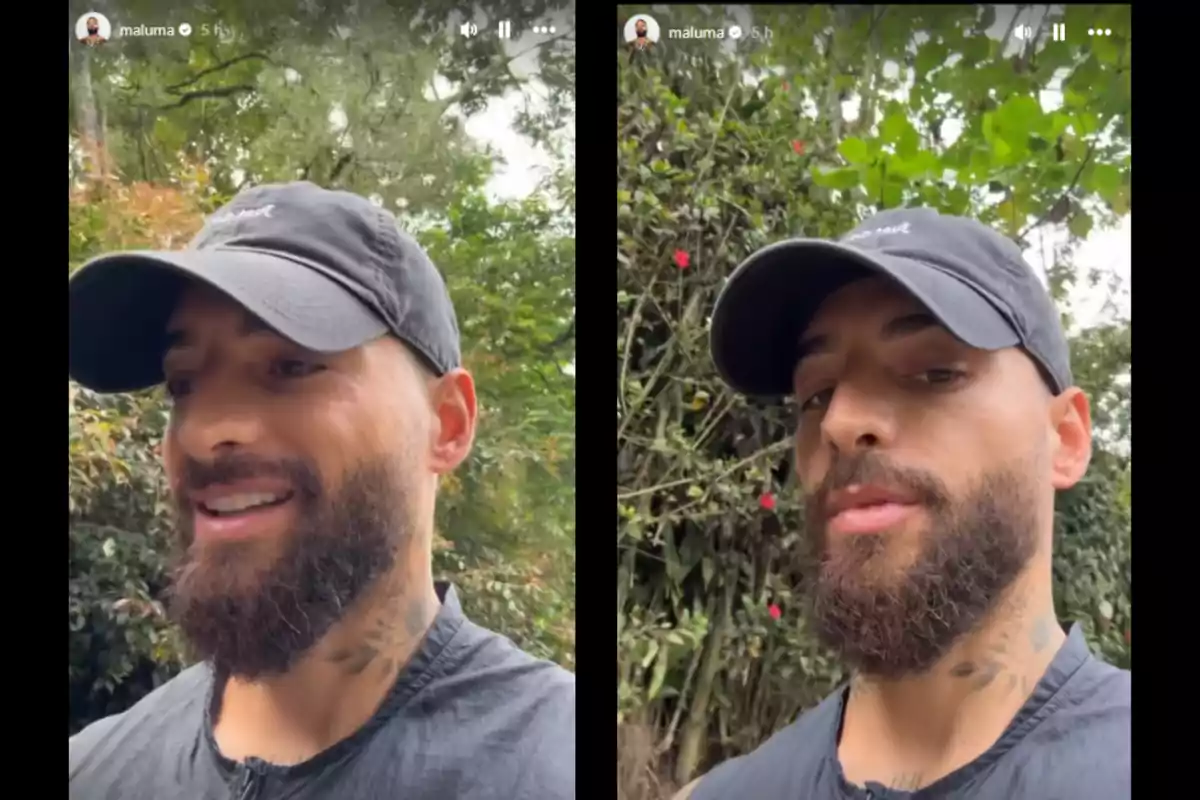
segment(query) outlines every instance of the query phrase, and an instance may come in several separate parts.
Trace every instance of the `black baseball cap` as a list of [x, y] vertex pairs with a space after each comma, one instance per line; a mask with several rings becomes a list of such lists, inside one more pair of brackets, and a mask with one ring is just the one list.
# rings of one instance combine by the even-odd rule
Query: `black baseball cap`
[[226, 294], [282, 336], [313, 351], [331, 353], [352, 349], [389, 333], [406, 343], [438, 376], [461, 364], [458, 324], [444, 280], [421, 247], [399, 227], [393, 215], [356, 194], [324, 189], [306, 181], [247, 188], [211, 217], [185, 250], [116, 253], [96, 258], [79, 269], [69, 281], [69, 377], [87, 388], [104, 393], [128, 392], [157, 385], [163, 381], [162, 360], [167, 345], [166, 326], [184, 287], [195, 280]]
[[1059, 315], [1047, 291], [1014, 242], [975, 220], [941, 214], [931, 209], [902, 209], [883, 212], [869, 219], [839, 240], [795, 239], [761, 248], [735, 269], [717, 300], [711, 323], [711, 350], [718, 373], [727, 384], [744, 395], [785, 396], [792, 393], [792, 375], [798, 354], [799, 338], [824, 300], [837, 289], [866, 276], [883, 275], [895, 281], [915, 297], [959, 340], [984, 351], [1020, 347], [1038, 364], [1045, 380], [1056, 394], [1073, 385], [1068, 348]]

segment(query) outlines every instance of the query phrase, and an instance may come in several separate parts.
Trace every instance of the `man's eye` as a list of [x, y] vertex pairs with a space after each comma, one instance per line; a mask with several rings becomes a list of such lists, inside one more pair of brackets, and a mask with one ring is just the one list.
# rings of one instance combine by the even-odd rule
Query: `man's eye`
[[167, 396], [172, 399], [178, 399], [190, 392], [191, 386], [191, 382], [188, 378], [174, 377], [166, 381], [164, 386]]
[[296, 359], [282, 359], [275, 362], [272, 367], [272, 372], [280, 377], [291, 378], [296, 378], [308, 376], [324, 369], [323, 365], [315, 364], [307, 361]]
[[917, 379], [932, 386], [945, 386], [954, 384], [966, 376], [964, 371], [950, 368], [935, 368], [926, 370], [918, 374]]
[[828, 404], [831, 399], [833, 391], [831, 387], [811, 395], [800, 404], [800, 413], [805, 413], [811, 411], [824, 409]]

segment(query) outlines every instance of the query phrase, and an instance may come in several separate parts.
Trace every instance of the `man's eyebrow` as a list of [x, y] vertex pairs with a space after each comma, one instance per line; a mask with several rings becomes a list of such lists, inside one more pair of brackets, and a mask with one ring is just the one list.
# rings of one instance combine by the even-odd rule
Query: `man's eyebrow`
[[805, 359], [812, 356], [829, 352], [832, 348], [832, 340], [830, 336], [826, 335], [817, 335], [803, 339], [798, 346], [796, 360], [797, 366]]
[[[920, 312], [900, 316], [886, 323], [880, 331], [880, 338], [886, 342], [923, 332], [931, 327], [942, 327], [941, 323], [929, 313]], [[797, 349], [796, 366], [798, 367], [803, 360], [809, 357], [830, 352], [834, 341], [830, 335], [821, 334], [802, 339]]]

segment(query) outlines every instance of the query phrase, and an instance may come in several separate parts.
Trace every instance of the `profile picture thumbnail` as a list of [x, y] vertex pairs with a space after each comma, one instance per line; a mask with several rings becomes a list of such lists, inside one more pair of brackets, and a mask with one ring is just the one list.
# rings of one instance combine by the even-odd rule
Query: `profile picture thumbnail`
[[660, 37], [660, 28], [657, 22], [647, 14], [639, 14], [630, 18], [626, 23], [624, 31], [625, 41], [636, 49], [648, 49], [658, 42]]
[[96, 46], [104, 43], [110, 39], [112, 31], [110, 22], [104, 15], [98, 12], [88, 12], [78, 19], [75, 26], [75, 34], [78, 41], [89, 46]]

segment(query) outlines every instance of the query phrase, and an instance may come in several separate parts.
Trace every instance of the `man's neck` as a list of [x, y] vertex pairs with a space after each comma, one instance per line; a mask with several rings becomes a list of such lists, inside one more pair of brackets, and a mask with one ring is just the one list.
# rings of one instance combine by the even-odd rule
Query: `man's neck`
[[429, 570], [410, 570], [388, 576], [285, 675], [252, 682], [231, 675], [225, 683], [213, 732], [223, 755], [237, 761], [253, 756], [280, 765], [301, 763], [351, 735], [375, 714], [401, 671], [419, 647], [440, 607]]
[[877, 680], [861, 675], [853, 680], [844, 718], [839, 752], [847, 777], [860, 785], [869, 780], [909, 790], [928, 784], [981, 755], [998, 739], [1036, 686], [1066, 637], [1055, 617], [1048, 581], [1024, 578], [1010, 592], [1011, 599], [1001, 603], [993, 618], [959, 642], [928, 672], [897, 680]]

